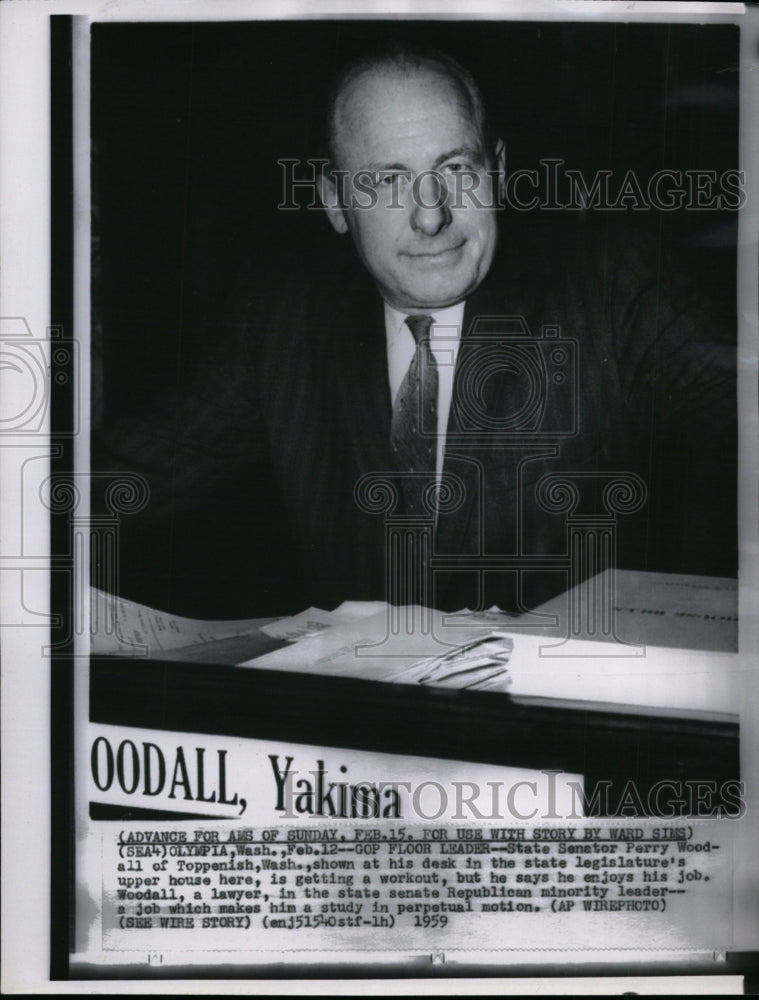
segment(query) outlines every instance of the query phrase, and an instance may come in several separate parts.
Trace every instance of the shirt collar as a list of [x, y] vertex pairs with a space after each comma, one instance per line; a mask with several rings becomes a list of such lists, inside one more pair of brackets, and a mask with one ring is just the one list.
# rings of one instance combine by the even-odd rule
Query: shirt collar
[[[464, 301], [440, 310], [431, 311], [428, 315], [432, 315], [434, 324], [446, 327], [446, 338], [451, 339], [451, 328], [457, 329], [460, 338], [463, 321]], [[385, 324], [389, 343], [392, 344], [402, 333], [406, 319], [409, 314], [398, 310], [384, 302]]]

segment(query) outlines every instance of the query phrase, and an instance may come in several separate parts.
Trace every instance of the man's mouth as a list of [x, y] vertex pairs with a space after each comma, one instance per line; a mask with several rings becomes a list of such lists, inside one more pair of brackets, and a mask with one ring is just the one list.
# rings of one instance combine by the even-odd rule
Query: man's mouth
[[450, 247], [428, 252], [402, 252], [403, 256], [422, 262], [442, 262], [452, 256], [464, 246], [466, 240], [462, 240], [460, 243]]

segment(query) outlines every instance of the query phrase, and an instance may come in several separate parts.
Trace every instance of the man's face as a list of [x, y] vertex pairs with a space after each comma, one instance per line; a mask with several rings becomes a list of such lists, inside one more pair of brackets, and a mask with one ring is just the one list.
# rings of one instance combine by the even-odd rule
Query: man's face
[[[386, 302], [400, 310], [422, 312], [462, 302], [482, 281], [490, 268], [497, 242], [493, 182], [486, 170], [494, 168], [466, 97], [453, 82], [432, 68], [406, 73], [392, 67], [365, 73], [350, 85], [338, 105], [335, 142], [338, 170], [348, 172], [342, 184], [342, 206], [335, 200], [328, 216], [338, 232], [349, 231], [359, 254]], [[326, 201], [337, 196], [328, 190]]]

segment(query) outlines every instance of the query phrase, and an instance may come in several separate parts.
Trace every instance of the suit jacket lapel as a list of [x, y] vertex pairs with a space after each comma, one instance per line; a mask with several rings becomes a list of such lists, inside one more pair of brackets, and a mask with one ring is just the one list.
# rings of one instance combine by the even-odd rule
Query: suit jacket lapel
[[360, 475], [369, 472], [386, 472], [392, 469], [389, 444], [391, 417], [391, 406], [383, 307], [380, 298], [369, 281], [358, 281], [351, 294], [344, 296], [335, 324], [338, 333], [333, 361], [341, 425], [346, 429], [352, 468]]
[[[436, 535], [436, 549], [443, 554], [475, 553], [481, 536], [480, 512], [482, 504], [482, 482], [495, 453], [486, 434], [481, 433], [467, 416], [471, 409], [464, 397], [462, 372], [473, 371], [477, 366], [472, 364], [482, 346], [476, 332], [476, 320], [482, 317], [503, 315], [503, 306], [497, 308], [492, 289], [492, 282], [487, 282], [465, 304], [461, 344], [457, 361], [451, 406], [448, 423], [444, 464], [444, 474], [456, 475], [463, 484], [464, 497], [461, 506], [453, 513], [439, 516]], [[495, 400], [489, 398], [487, 409], [492, 413]], [[493, 386], [485, 384], [489, 392]]]

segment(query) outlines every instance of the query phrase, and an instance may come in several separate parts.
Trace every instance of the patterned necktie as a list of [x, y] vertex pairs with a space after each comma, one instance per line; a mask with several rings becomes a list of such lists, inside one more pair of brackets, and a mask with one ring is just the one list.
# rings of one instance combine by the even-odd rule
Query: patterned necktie
[[[407, 316], [406, 323], [416, 343], [415, 353], [396, 397], [391, 421], [391, 445], [393, 457], [400, 472], [410, 473], [401, 480], [407, 515], [431, 516], [430, 508], [437, 463], [437, 422], [438, 376], [437, 364], [430, 347], [430, 329], [434, 321], [430, 315]], [[426, 505], [421, 498], [428, 487], [430, 499]]]

